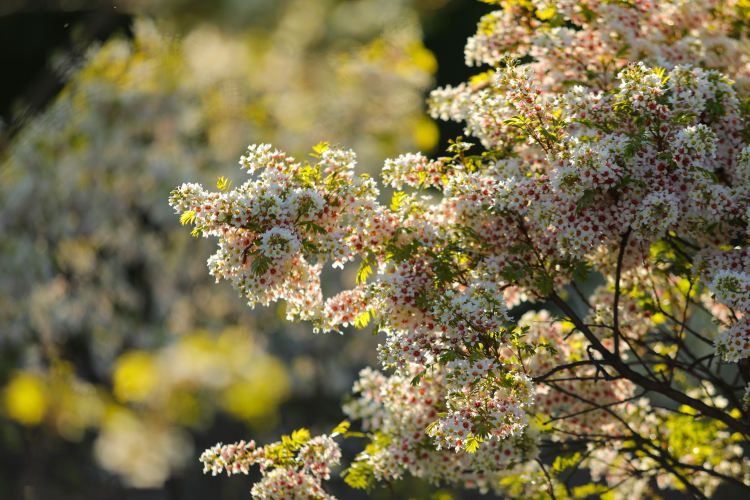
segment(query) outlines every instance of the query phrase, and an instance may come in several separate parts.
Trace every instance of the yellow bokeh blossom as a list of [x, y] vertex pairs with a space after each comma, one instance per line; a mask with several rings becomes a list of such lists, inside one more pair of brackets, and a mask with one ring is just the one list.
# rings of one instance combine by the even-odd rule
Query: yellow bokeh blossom
[[27, 372], [20, 372], [11, 379], [4, 389], [3, 400], [6, 415], [24, 425], [35, 425], [41, 422], [44, 417], [48, 404], [48, 392], [44, 381], [39, 377]]
[[146, 400], [157, 385], [157, 370], [151, 355], [143, 351], [133, 351], [127, 353], [119, 358], [115, 364], [113, 376], [113, 392], [115, 397], [121, 401], [132, 401], [137, 402]]

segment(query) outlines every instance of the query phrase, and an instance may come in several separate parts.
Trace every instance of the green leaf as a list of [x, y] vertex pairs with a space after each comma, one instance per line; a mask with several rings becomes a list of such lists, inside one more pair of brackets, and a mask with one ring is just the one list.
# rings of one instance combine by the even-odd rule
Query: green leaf
[[217, 183], [217, 188], [222, 191], [228, 190], [232, 183], [233, 182], [222, 176], [220, 178], [219, 176]]
[[549, 296], [554, 289], [554, 281], [548, 274], [543, 274], [538, 276], [536, 280], [536, 285], [539, 291], [542, 296]]
[[620, 58], [624, 57], [631, 48], [630, 44], [625, 44], [616, 52], [615, 57]]
[[305, 252], [309, 254], [315, 254], [319, 252], [319, 246], [316, 244], [312, 242], [305, 240], [301, 241], [301, 245]]
[[573, 262], [572, 269], [572, 277], [577, 281], [585, 281], [588, 277], [592, 270], [591, 265], [586, 262], [582, 260], [577, 260]]
[[405, 192], [398, 191], [393, 194], [391, 203], [389, 208], [394, 212], [398, 212], [400, 209], [404, 199], [408, 196]]
[[571, 455], [560, 455], [556, 457], [553, 463], [551, 470], [553, 473], [558, 474], [562, 472], [567, 469], [576, 465], [580, 459], [581, 454], [577, 452]]
[[349, 468], [345, 470], [342, 474], [347, 485], [355, 489], [362, 489], [367, 491], [371, 490], [375, 483], [374, 471], [374, 467], [370, 464], [364, 461], [358, 461], [353, 463]]
[[188, 210], [183, 213], [180, 218], [180, 221], [182, 225], [186, 225], [188, 223], [193, 223], [196, 219], [196, 214], [193, 210]]
[[544, 127], [539, 127], [538, 129], [542, 136], [551, 142], [557, 142], [558, 138], [556, 134], [554, 134], [548, 130]]
[[438, 422], [437, 420], [431, 423], [426, 427], [425, 432], [429, 435], [436, 426], [437, 426]]
[[591, 190], [585, 190], [583, 195], [578, 201], [575, 208], [574, 212], [576, 216], [580, 215], [581, 211], [593, 202], [595, 193], [595, 191]]
[[344, 432], [344, 437], [347, 438], [364, 438], [368, 437], [368, 434], [361, 432], [354, 431], [350, 431], [345, 433]]
[[308, 229], [310, 231], [320, 234], [325, 234], [327, 233], [326, 229], [319, 225], [311, 221], [299, 221], [297, 224]]
[[295, 446], [299, 447], [303, 445], [309, 441], [311, 437], [309, 430], [303, 428], [298, 429], [292, 432], [291, 438]]
[[371, 457], [380, 453], [389, 445], [389, 440], [384, 434], [376, 433], [372, 438], [371, 442], [365, 447], [365, 451], [359, 454], [349, 468], [345, 470], [342, 474], [346, 483], [353, 488], [358, 489], [363, 489], [369, 492], [375, 484], [374, 467], [370, 461]]
[[333, 430], [331, 433], [331, 437], [334, 437], [343, 434], [347, 433], [348, 430], [351, 424], [348, 420], [344, 420], [338, 424]]
[[573, 494], [574, 498], [583, 498], [591, 496], [596, 496], [602, 499], [602, 494], [603, 494], [609, 491], [609, 489], [606, 485], [593, 483], [590, 483], [585, 485], [579, 486], [573, 488]]
[[689, 170], [692, 172], [697, 172], [705, 178], [710, 181], [715, 183], [719, 182], [717, 175], [713, 172], [704, 168], [700, 167], [691, 167]]
[[373, 272], [372, 266], [372, 262], [369, 255], [364, 258], [360, 264], [357, 274], [356, 279], [357, 283], [360, 284], [364, 283], [369, 275]]
[[372, 330], [371, 335], [373, 335], [374, 336], [379, 334], [382, 327], [382, 322], [377, 322], [374, 326]]
[[466, 443], [464, 447], [467, 452], [471, 454], [475, 453], [478, 449], [482, 441], [482, 439], [472, 434], [467, 437]]
[[316, 158], [320, 158], [323, 152], [327, 151], [329, 148], [329, 144], [330, 143], [321, 141], [315, 146], [313, 146], [313, 151], [315, 152], [310, 155]]
[[426, 372], [425, 371], [421, 371], [411, 379], [411, 386], [414, 387], [418, 386], [420, 382], [424, 376]]
[[362, 329], [366, 327], [369, 322], [371, 318], [371, 315], [369, 311], [365, 311], [365, 312], [359, 315], [355, 320], [354, 324], [356, 328]]
[[541, 9], [537, 9], [535, 14], [537, 18], [543, 21], [546, 20], [551, 19], [555, 14], [555, 9], [552, 7], [546, 7], [548, 8]]
[[579, 5], [580, 9], [583, 16], [586, 22], [586, 23], [590, 23], [595, 19], [597, 15], [595, 11], [590, 8], [587, 4], [583, 3]]
[[257, 276], [264, 275], [270, 266], [271, 259], [263, 254], [257, 254], [252, 262], [251, 267], [252, 272]]

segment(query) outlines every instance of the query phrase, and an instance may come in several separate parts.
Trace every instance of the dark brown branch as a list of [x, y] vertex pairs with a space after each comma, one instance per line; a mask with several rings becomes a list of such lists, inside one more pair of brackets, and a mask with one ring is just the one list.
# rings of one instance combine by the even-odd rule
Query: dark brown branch
[[698, 498], [704, 500], [708, 500], [708, 497], [704, 495], [701, 491], [679, 472], [675, 467], [683, 465], [672, 457], [670, 457], [675, 465], [670, 464], [664, 454], [663, 450], [657, 449], [659, 453], [652, 453], [646, 449], [646, 444], [651, 445], [651, 443], [639, 435], [635, 438], [639, 445], [633, 448], [634, 450], [638, 450], [658, 462], [678, 479], [692, 495], [694, 498]]
[[[647, 439], [631, 428], [627, 422], [610, 408], [602, 405], [598, 405], [576, 394], [558, 387], [555, 388], [569, 396], [596, 406], [603, 411], [608, 413], [622, 424], [628, 430], [631, 438], [639, 445], [632, 450], [639, 450], [646, 454], [655, 460], [666, 470], [672, 474], [682, 482], [689, 491], [697, 498], [709, 500], [696, 486], [691, 483], [676, 468], [686, 466], [669, 453], [653, 443], [652, 440]], [[652, 447], [656, 452], [656, 454], [649, 452], [645, 447]], [[711, 474], [713, 471], [704, 468], [704, 472]], [[627, 448], [622, 449], [632, 451]]]
[[665, 396], [679, 403], [687, 405], [697, 410], [706, 416], [722, 422], [732, 429], [750, 437], [750, 426], [734, 418], [722, 411], [706, 404], [699, 400], [695, 399], [663, 382], [649, 378], [633, 370], [620, 358], [605, 348], [596, 336], [583, 322], [577, 314], [555, 291], [548, 298], [552, 302], [566, 314], [571, 322], [581, 331], [594, 348], [602, 355], [604, 363], [616, 369], [621, 375], [645, 389]]
[[541, 460], [537, 458], [536, 461], [539, 465], [547, 480], [549, 493], [552, 500], [556, 500], [556, 497], [554, 493], [554, 489], [551, 478], [549, 474], [546, 469], [546, 468]]
[[575, 281], [571, 281], [570, 285], [584, 304], [589, 308], [589, 310], [593, 309], [592, 305], [590, 303], [586, 297], [580, 289], [578, 285]]
[[671, 236], [667, 236], [665, 239], [672, 249], [678, 253], [690, 263], [693, 263], [692, 257], [676, 244], [675, 243], [675, 239]]
[[[617, 401], [603, 405], [596, 405], [577, 412], [567, 414], [556, 417], [552, 417], [544, 423], [548, 424], [558, 420], [561, 420], [574, 417], [588, 413], [594, 411], [619, 405], [642, 397], [644, 393], [643, 393], [627, 398], [621, 401]], [[553, 386], [556, 391], [558, 387]]]
[[623, 260], [628, 240], [631, 233], [631, 227], [622, 235], [620, 245], [616, 267], [613, 313], [614, 356], [619, 357], [620, 353], [620, 345], [619, 345], [621, 333], [619, 327], [619, 310], [620, 284]]
[[543, 375], [533, 378], [533, 382], [544, 382], [546, 378], [557, 372], [581, 366], [594, 365], [598, 362], [595, 360], [583, 360], [567, 364], [558, 366], [552, 369]]

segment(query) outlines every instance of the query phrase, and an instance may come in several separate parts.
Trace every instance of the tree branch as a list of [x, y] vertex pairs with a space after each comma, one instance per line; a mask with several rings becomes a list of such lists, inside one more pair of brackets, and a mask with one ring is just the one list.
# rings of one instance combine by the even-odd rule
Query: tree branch
[[547, 298], [565, 313], [569, 319], [584, 335], [594, 348], [602, 355], [604, 362], [618, 371], [621, 375], [645, 389], [665, 396], [679, 403], [692, 407], [708, 417], [722, 422], [732, 429], [750, 438], [750, 426], [722, 411], [706, 404], [699, 400], [695, 399], [663, 382], [649, 378], [633, 370], [620, 358], [604, 347], [601, 342], [592, 331], [588, 328], [577, 314], [554, 290]]
[[625, 249], [632, 230], [629, 226], [628, 230], [622, 235], [620, 245], [616, 268], [613, 313], [613, 324], [614, 346], [614, 355], [618, 357], [620, 356], [620, 339], [621, 333], [619, 329], [619, 310], [620, 282]]

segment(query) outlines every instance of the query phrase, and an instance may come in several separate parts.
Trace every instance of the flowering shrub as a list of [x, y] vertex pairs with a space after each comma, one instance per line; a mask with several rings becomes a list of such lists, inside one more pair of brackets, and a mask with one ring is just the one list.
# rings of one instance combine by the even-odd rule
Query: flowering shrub
[[[383, 338], [378, 350], [381, 370], [364, 369], [344, 412], [361, 422], [370, 442], [345, 472], [347, 483], [360, 489], [409, 475], [517, 497], [653, 497], [659, 489], [675, 489], [703, 499], [723, 484], [750, 490], [748, 383], [750, 379], [750, 259], [748, 255], [750, 204], [750, 72], [746, 2], [489, 0], [501, 9], [484, 17], [466, 47], [467, 64], [493, 66], [464, 84], [434, 91], [429, 100], [432, 116], [462, 121], [479, 145], [459, 138], [436, 161], [411, 153], [385, 162], [382, 183], [396, 191], [389, 206], [381, 203], [375, 180], [355, 173], [355, 153], [323, 143], [315, 147], [312, 161], [298, 161], [268, 145], [251, 145], [239, 164], [252, 178], [233, 190], [220, 180], [218, 193], [187, 183], [172, 192], [170, 203], [195, 235], [219, 238], [219, 249], [208, 261], [213, 277], [230, 281], [251, 306], [285, 300], [288, 320], [310, 320], [319, 333], [372, 323]], [[328, 261], [335, 267], [359, 264], [356, 287], [324, 298], [319, 274]], [[224, 468], [237, 449], [207, 451], [211, 471]], [[241, 462], [283, 467], [282, 458], [266, 455]], [[576, 470], [586, 470], [592, 482], [574, 488], [569, 482]], [[281, 495], [298, 491], [276, 481]], [[252, 495], [263, 498], [265, 488], [257, 485]], [[520, 315], [521, 303], [537, 310]], [[304, 492], [325, 499], [316, 488]], [[320, 483], [306, 478], [299, 485]]]

